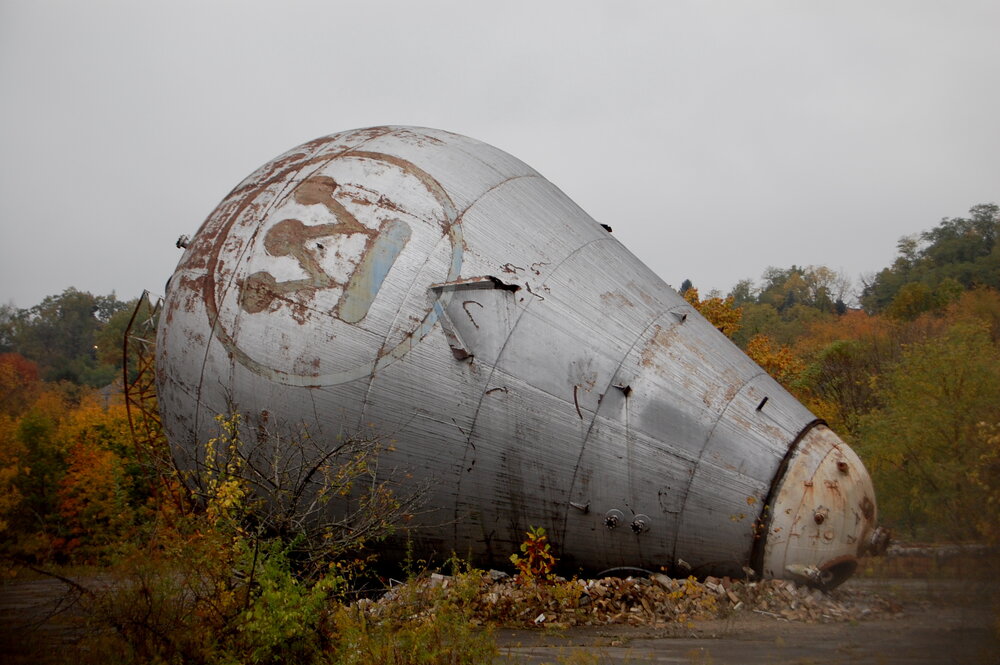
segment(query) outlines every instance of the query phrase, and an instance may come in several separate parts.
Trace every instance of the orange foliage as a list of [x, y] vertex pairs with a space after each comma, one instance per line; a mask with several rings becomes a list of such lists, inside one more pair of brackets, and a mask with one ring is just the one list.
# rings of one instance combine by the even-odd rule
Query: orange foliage
[[124, 537], [134, 518], [134, 510], [130, 503], [132, 481], [125, 470], [132, 452], [126, 409], [122, 403], [110, 404], [104, 409], [98, 396], [92, 394], [86, 397], [78, 407], [69, 411], [62, 420], [54, 437], [67, 452], [67, 470], [59, 485], [58, 498], [58, 512], [70, 536], [55, 543], [68, 554], [79, 548], [85, 558]]
[[30, 407], [30, 411], [54, 423], [60, 423], [72, 407], [71, 401], [65, 393], [52, 384], [45, 384]]
[[530, 526], [525, 538], [520, 547], [523, 557], [515, 553], [510, 556], [510, 560], [518, 570], [517, 580], [522, 584], [526, 584], [550, 581], [553, 579], [552, 572], [557, 560], [551, 552], [551, 547], [545, 529], [541, 527]]
[[897, 327], [893, 322], [878, 315], [870, 315], [862, 310], [850, 310], [844, 314], [834, 319], [823, 319], [812, 322], [808, 325], [806, 334], [794, 343], [796, 351], [800, 356], [807, 356], [815, 353], [836, 341], [845, 340], [855, 340], [868, 342], [874, 346], [895, 345], [894, 335]]
[[36, 395], [39, 388], [37, 365], [19, 354], [15, 353], [2, 353], [0, 357], [0, 413], [17, 416], [24, 411]]
[[27, 449], [16, 436], [16, 421], [5, 414], [0, 414], [0, 535], [6, 531], [9, 525], [7, 518], [18, 506], [21, 501], [21, 494], [16, 484], [16, 480], [19, 475], [27, 470], [23, 465], [23, 459]]
[[54, 544], [68, 554], [82, 545], [84, 553], [92, 552], [122, 539], [131, 523], [133, 512], [128, 504], [128, 493], [129, 485], [122, 460], [113, 451], [85, 443], [78, 443], [70, 450], [68, 470], [60, 483], [58, 511], [69, 531], [69, 539], [58, 539]]
[[984, 499], [978, 512], [980, 532], [993, 544], [1000, 545], [1000, 425], [989, 425], [983, 422], [980, 426], [980, 432], [984, 445], [984, 451], [975, 462], [970, 476], [973, 484], [979, 488]]
[[689, 303], [711, 323], [724, 334], [730, 338], [739, 330], [742, 324], [742, 307], [734, 307], [734, 299], [731, 295], [724, 299], [717, 297], [710, 297], [700, 301], [698, 289], [691, 286], [683, 295], [684, 299]]
[[976, 320], [984, 321], [989, 327], [991, 338], [994, 343], [1000, 342], [1000, 291], [988, 288], [978, 288], [963, 293], [959, 299], [948, 307], [946, 311], [946, 317], [955, 321]]
[[749, 340], [746, 351], [747, 355], [779, 382], [789, 390], [805, 369], [805, 365], [801, 359], [796, 356], [788, 346], [775, 344], [767, 335], [757, 335]]
[[77, 408], [69, 410], [61, 420], [57, 436], [67, 450], [78, 444], [111, 448], [120, 451], [131, 447], [131, 438], [126, 408], [120, 398], [104, 407], [102, 397], [91, 393], [83, 398]]

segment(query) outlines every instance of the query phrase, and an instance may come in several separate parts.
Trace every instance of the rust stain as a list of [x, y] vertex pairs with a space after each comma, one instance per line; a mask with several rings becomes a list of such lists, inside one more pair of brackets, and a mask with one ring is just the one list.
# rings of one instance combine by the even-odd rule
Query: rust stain
[[[198, 243], [192, 243], [185, 255], [185, 262], [178, 270], [203, 267], [206, 275], [201, 291], [208, 319], [214, 323], [220, 317], [216, 291], [218, 281], [228, 286], [228, 276], [217, 269], [224, 250], [219, 238], [230, 237], [234, 228], [260, 226], [261, 219], [254, 211], [260, 211], [262, 205], [257, 199], [273, 189], [285, 187], [295, 172], [310, 166], [325, 164], [346, 156], [364, 157], [396, 165], [419, 180], [442, 207], [446, 218], [440, 222], [449, 230], [458, 222], [453, 202], [437, 181], [416, 166], [398, 158], [378, 153], [357, 150], [365, 143], [393, 131], [386, 127], [374, 127], [342, 135], [321, 138], [307, 144], [309, 150], [302, 149], [267, 164], [231, 192], [206, 220], [198, 232]], [[230, 355], [237, 355], [242, 363], [256, 373], [267, 369], [239, 348], [228, 331], [223, 326], [216, 329], [216, 337], [227, 349]], [[412, 346], [412, 332], [397, 347]], [[353, 147], [343, 145], [349, 140]]]
[[541, 276], [541, 268], [551, 264], [548, 262], [536, 262], [531, 264], [529, 269], [537, 276]]
[[634, 281], [629, 281], [628, 286], [631, 291], [637, 293], [645, 305], [652, 307], [656, 305], [656, 300], [643, 288]]
[[427, 173], [413, 164], [396, 156], [387, 154], [360, 150], [349, 150], [339, 156], [346, 159], [352, 157], [369, 159], [385, 162], [397, 167], [405, 173], [418, 180], [435, 198], [444, 207], [445, 217], [439, 221], [443, 234], [448, 235], [453, 224], [459, 219], [453, 203], [448, 195], [437, 181]]
[[318, 238], [341, 234], [345, 235], [362, 234], [366, 236], [366, 254], [377, 232], [364, 226], [333, 197], [338, 186], [335, 180], [323, 175], [307, 179], [298, 185], [293, 194], [295, 201], [303, 205], [324, 205], [336, 221], [332, 223], [307, 226], [297, 219], [281, 220], [267, 231], [264, 238], [264, 249], [274, 257], [294, 257], [308, 277], [302, 279], [279, 282], [269, 272], [261, 271], [249, 275], [240, 285], [239, 305], [249, 313], [258, 313], [270, 308], [273, 302], [281, 296], [297, 293], [308, 299], [318, 290], [337, 286], [338, 282], [325, 272], [319, 262], [315, 250], [307, 246], [308, 242]]
[[337, 201], [334, 195], [339, 185], [334, 179], [328, 176], [319, 175], [308, 178], [295, 188], [293, 195], [295, 201], [303, 205], [323, 205], [337, 221], [333, 224], [319, 225], [332, 229], [326, 235], [337, 233], [348, 235], [356, 233], [371, 235], [372, 231], [359, 222], [356, 217]]
[[227, 197], [227, 201], [236, 202], [246, 195], [255, 193], [260, 190], [264, 189], [267, 185], [277, 174], [285, 172], [299, 163], [308, 159], [310, 155], [331, 141], [328, 137], [323, 137], [309, 142], [300, 146], [298, 150], [263, 166], [247, 180], [232, 191]]
[[674, 328], [665, 329], [659, 325], [654, 325], [654, 333], [643, 349], [640, 358], [640, 363], [646, 367], [653, 367], [656, 363], [656, 359], [658, 352], [666, 350], [670, 347], [673, 341], [676, 336], [676, 332]]
[[392, 135], [408, 143], [420, 147], [443, 145], [444, 142], [435, 137], [420, 133], [415, 132], [408, 129], [403, 128], [394, 130]]
[[194, 277], [187, 274], [182, 274], [178, 283], [178, 287], [181, 293], [186, 294], [179, 305], [188, 313], [194, 312], [198, 304], [198, 293], [203, 287], [206, 280], [205, 276], [201, 275]]
[[[309, 309], [306, 304], [318, 290], [341, 286], [345, 288], [337, 307], [338, 313], [345, 322], [356, 323], [364, 318], [385, 276], [410, 236], [409, 226], [397, 220], [385, 221], [379, 230], [367, 228], [334, 197], [339, 185], [332, 177], [320, 175], [307, 178], [293, 190], [293, 199], [301, 205], [323, 205], [335, 220], [331, 223], [308, 226], [293, 218], [281, 220], [267, 231], [264, 238], [264, 249], [274, 257], [293, 257], [306, 274], [306, 278], [279, 282], [267, 271], [255, 272], [240, 282], [239, 305], [249, 313], [257, 313], [288, 303], [293, 318], [301, 325], [307, 321]], [[335, 279], [324, 270], [318, 259], [327, 249], [318, 241], [315, 248], [309, 246], [309, 242], [335, 235], [365, 235], [365, 244], [361, 258], [349, 281], [345, 284]], [[299, 297], [289, 299], [292, 294]]]
[[621, 293], [617, 292], [606, 292], [600, 295], [600, 297], [603, 302], [610, 305], [617, 305], [630, 308], [634, 308], [635, 307], [634, 303]]
[[534, 292], [531, 288], [530, 284], [526, 281], [524, 285], [528, 293], [542, 301], [544, 301], [545, 297], [541, 295]]
[[719, 390], [719, 385], [710, 385], [702, 397], [702, 400], [706, 407], [713, 408], [713, 406]]
[[303, 356], [296, 359], [293, 364], [294, 370], [298, 375], [316, 376], [320, 376], [320, 358]]
[[738, 414], [734, 413], [733, 418], [734, 423], [738, 425], [743, 429], [749, 431], [753, 431], [753, 423], [745, 418], [744, 418]]
[[860, 507], [865, 518], [870, 521], [874, 519], [874, 504], [871, 498], [866, 495], [862, 499]]

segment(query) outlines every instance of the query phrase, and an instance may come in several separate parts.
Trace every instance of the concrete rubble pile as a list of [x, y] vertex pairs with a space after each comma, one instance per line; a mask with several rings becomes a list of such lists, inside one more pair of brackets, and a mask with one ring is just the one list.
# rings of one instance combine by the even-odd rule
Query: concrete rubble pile
[[[482, 575], [475, 593], [463, 593], [463, 601], [472, 607], [473, 622], [480, 625], [557, 627], [616, 624], [638, 626], [655, 626], [699, 620], [732, 618], [742, 613], [755, 613], [783, 621], [808, 622], [842, 622], [901, 615], [901, 606], [874, 593], [840, 589], [827, 593], [785, 580], [756, 581], [709, 577], [699, 581], [694, 578], [676, 579], [658, 573], [650, 577], [559, 580], [548, 582], [522, 583], [496, 570]], [[375, 618], [397, 611], [392, 605], [401, 602], [413, 604], [414, 617], [433, 611], [427, 592], [446, 593], [462, 584], [449, 576], [434, 574], [392, 589], [377, 601], [360, 601], [363, 609]]]

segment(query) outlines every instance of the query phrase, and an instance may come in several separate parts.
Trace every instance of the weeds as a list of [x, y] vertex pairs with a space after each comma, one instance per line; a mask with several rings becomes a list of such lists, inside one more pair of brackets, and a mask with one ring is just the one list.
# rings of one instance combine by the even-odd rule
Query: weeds
[[518, 571], [518, 580], [527, 584], [542, 581], [551, 581], [553, 577], [552, 572], [558, 560], [551, 553], [551, 547], [545, 529], [541, 527], [530, 526], [525, 538], [519, 547], [523, 557], [515, 553], [510, 556], [510, 560]]
[[[166, 509], [148, 524], [144, 539], [120, 549], [103, 583], [81, 590], [91, 632], [81, 645], [81, 653], [94, 655], [94, 662], [228, 664], [360, 662], [411, 663], [487, 663], [496, 649], [490, 632], [473, 628], [468, 620], [477, 583], [474, 573], [453, 562], [455, 584], [446, 592], [410, 592], [399, 600], [397, 611], [373, 622], [359, 604], [345, 605], [350, 579], [364, 573], [369, 559], [362, 548], [385, 537], [415, 504], [414, 497], [397, 498], [375, 474], [379, 444], [374, 440], [343, 440], [319, 456], [315, 442], [270, 441], [271, 446], [247, 446], [241, 438], [240, 417], [219, 418], [220, 434], [208, 441], [192, 483], [200, 510], [184, 514]], [[338, 502], [332, 518], [323, 520], [328, 502]]]
[[479, 626], [475, 618], [475, 601], [482, 589], [484, 572], [464, 566], [454, 558], [450, 562], [454, 574], [436, 583], [411, 581], [390, 591], [390, 601], [372, 605], [365, 603], [339, 608], [333, 618], [336, 634], [333, 640], [333, 652], [336, 662], [347, 664], [385, 663], [395, 665], [452, 664], [461, 665], [492, 662], [497, 653], [496, 642], [490, 629]]

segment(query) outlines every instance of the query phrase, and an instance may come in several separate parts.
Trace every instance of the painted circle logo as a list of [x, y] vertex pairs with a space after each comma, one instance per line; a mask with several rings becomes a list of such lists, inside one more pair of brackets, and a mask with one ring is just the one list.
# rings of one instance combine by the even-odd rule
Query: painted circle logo
[[332, 385], [365, 377], [403, 356], [430, 331], [438, 318], [427, 292], [431, 284], [458, 280], [462, 264], [462, 230], [453, 203], [435, 179], [412, 163], [391, 155], [356, 149], [297, 160], [247, 192], [235, 191], [236, 201], [225, 201], [214, 214], [220, 230], [207, 269], [211, 277], [203, 292], [214, 335], [237, 361], [257, 374], [287, 385], [312, 386]]

